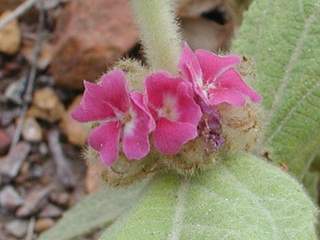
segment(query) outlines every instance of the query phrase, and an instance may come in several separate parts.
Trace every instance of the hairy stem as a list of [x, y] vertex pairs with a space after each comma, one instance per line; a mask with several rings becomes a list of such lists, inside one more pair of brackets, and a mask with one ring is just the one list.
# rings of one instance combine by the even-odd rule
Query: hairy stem
[[176, 22], [172, 4], [170, 0], [132, 0], [132, 5], [136, 16], [136, 20], [139, 26], [141, 34], [142, 42], [144, 46], [146, 56], [149, 64], [152, 69], [163, 69], [175, 73], [177, 69], [178, 58], [180, 53], [180, 38], [178, 32], [178, 27]]

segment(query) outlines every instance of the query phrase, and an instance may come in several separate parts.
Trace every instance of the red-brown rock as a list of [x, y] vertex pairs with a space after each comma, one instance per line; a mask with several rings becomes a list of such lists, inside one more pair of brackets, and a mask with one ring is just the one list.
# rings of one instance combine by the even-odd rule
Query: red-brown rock
[[138, 32], [134, 23], [129, 5], [128, 0], [79, 0], [77, 1], [71, 1], [59, 18], [57, 24], [57, 29], [55, 33], [55, 52], [51, 66], [51, 71], [58, 85], [60, 85], [71, 88], [81, 88], [83, 79], [94, 81], [109, 67], [124, 54], [134, 47], [138, 38]]
[[9, 148], [9, 147], [11, 143], [11, 139], [8, 134], [4, 131], [0, 129], [0, 155], [5, 154]]
[[23, 0], [1, 0], [0, 7], [0, 13], [1, 13], [7, 10], [12, 10], [16, 8], [17, 6], [23, 2]]

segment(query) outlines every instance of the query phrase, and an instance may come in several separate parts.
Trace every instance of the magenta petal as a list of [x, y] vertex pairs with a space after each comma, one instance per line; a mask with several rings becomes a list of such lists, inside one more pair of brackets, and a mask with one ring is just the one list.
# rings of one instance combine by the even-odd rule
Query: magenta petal
[[103, 75], [101, 78], [99, 83], [104, 90], [107, 97], [109, 103], [118, 110], [122, 112], [126, 112], [128, 110], [129, 106], [129, 99], [128, 92], [127, 83], [124, 72], [120, 70], [115, 70]]
[[157, 121], [157, 127], [153, 134], [154, 142], [155, 147], [163, 154], [175, 154], [179, 152], [183, 144], [184, 144], [193, 139], [197, 137], [197, 127], [193, 124], [177, 122], [172, 122], [166, 119], [162, 118]]
[[97, 84], [85, 81], [84, 83], [85, 89], [82, 100], [81, 100], [80, 104], [71, 114], [74, 119], [81, 122], [96, 121], [105, 119], [109, 117], [113, 117], [114, 113], [112, 109], [106, 100], [106, 94], [101, 86]]
[[88, 144], [94, 149], [100, 153], [100, 156], [102, 160], [106, 165], [111, 166], [113, 162], [117, 160], [119, 152], [119, 145], [121, 125], [120, 122], [116, 121], [115, 122], [111, 122], [105, 123], [94, 129], [92, 131], [89, 136], [88, 140]]
[[243, 94], [248, 96], [249, 97], [250, 97], [253, 102], [258, 102], [261, 100], [261, 96], [259, 95], [244, 82], [241, 77], [239, 73], [233, 69], [229, 69], [221, 75], [219, 76], [217, 80], [217, 84], [219, 87], [232, 89], [237, 90]]
[[201, 67], [203, 74], [204, 77], [204, 81], [209, 82], [215, 79], [217, 77], [216, 76], [230, 68], [231, 68], [240, 63], [240, 57], [236, 55], [219, 56], [211, 52], [199, 49], [195, 53], [197, 57]]
[[177, 86], [183, 81], [179, 78], [174, 77], [169, 74], [170, 73], [164, 72], [156, 72], [146, 77], [145, 84], [148, 100], [149, 105], [156, 109], [161, 108], [163, 105], [164, 97], [167, 95], [176, 95], [176, 92]]
[[228, 89], [218, 88], [220, 89], [216, 89], [210, 90], [210, 104], [215, 105], [217, 105], [223, 103], [227, 103], [234, 106], [243, 106], [245, 103], [245, 99], [239, 91], [232, 89]]
[[148, 126], [148, 127], [150, 130], [150, 132], [154, 130], [155, 128], [155, 122], [152, 115], [149, 110], [148, 106], [147, 105], [147, 97], [139, 92], [134, 91], [130, 93], [130, 97], [132, 101], [132, 105], [133, 105], [139, 108], [149, 117]]
[[183, 47], [178, 66], [182, 73], [183, 77], [187, 78], [188, 80], [194, 84], [197, 84], [197, 81], [202, 81], [202, 76], [203, 78], [202, 71], [200, 65], [196, 56], [186, 42], [184, 42]]
[[[149, 134], [154, 127], [153, 120], [150, 115], [143, 109], [132, 100], [131, 111], [130, 109], [132, 118], [129, 122], [125, 124], [123, 135], [123, 151], [126, 156], [129, 160], [134, 159], [140, 159], [144, 157], [149, 153], [150, 149], [149, 138], [148, 139]], [[138, 101], [141, 100], [141, 97], [142, 96], [136, 95], [135, 98], [140, 98]], [[138, 103], [141, 104], [141, 102]]]
[[178, 99], [178, 104], [177, 108], [179, 117], [176, 121], [190, 123], [195, 125], [199, 125], [198, 124], [201, 118], [202, 114], [200, 106], [194, 101], [193, 94], [190, 87], [186, 84], [182, 82], [178, 87], [177, 91]]

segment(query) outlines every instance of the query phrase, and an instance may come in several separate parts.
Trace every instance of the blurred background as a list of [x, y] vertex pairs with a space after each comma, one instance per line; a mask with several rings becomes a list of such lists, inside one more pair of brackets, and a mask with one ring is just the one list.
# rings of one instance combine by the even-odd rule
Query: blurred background
[[[120, 58], [129, 57], [143, 60], [136, 27], [133, 20], [128, 0], [42, 0], [0, 0], [0, 240], [37, 239], [37, 235], [53, 226], [65, 211], [87, 194], [97, 190], [99, 183], [93, 166], [87, 167], [81, 155], [81, 150], [86, 138], [86, 130], [83, 126], [71, 119], [69, 114], [80, 101], [83, 80], [94, 81]], [[248, 8], [250, 0], [173, 0], [184, 38], [188, 41], [192, 48], [202, 48], [214, 51], [227, 51], [233, 38], [241, 24], [244, 11]], [[83, 239], [95, 239], [94, 234]], [[5, 23], [9, 18], [13, 21]]]

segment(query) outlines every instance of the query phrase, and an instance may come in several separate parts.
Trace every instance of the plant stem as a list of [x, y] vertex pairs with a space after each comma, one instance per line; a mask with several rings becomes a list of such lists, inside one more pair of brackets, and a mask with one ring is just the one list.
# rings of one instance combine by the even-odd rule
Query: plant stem
[[147, 60], [152, 69], [162, 69], [173, 73], [177, 73], [177, 65], [180, 52], [180, 40], [177, 23], [175, 17], [171, 0], [132, 0], [132, 4], [136, 17], [137, 22], [139, 26]]

